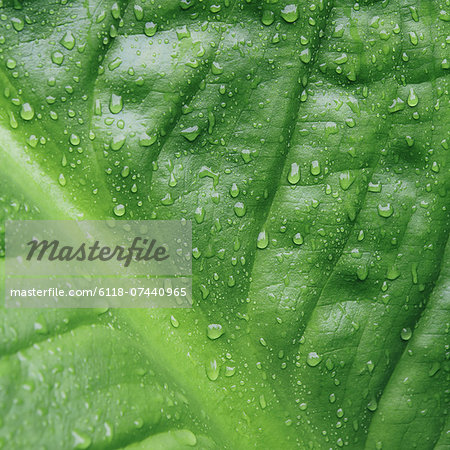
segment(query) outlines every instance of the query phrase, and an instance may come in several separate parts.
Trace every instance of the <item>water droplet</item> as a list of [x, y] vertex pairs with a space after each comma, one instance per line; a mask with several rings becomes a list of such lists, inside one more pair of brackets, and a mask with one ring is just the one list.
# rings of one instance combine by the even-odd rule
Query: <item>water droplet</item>
[[214, 61], [211, 67], [211, 70], [214, 75], [219, 75], [223, 73], [223, 69], [221, 65], [218, 62]]
[[230, 193], [231, 197], [236, 198], [239, 194], [239, 189], [236, 183], [233, 183], [233, 184], [230, 189]]
[[265, 409], [267, 405], [265, 398], [263, 394], [261, 394], [259, 400], [260, 405], [262, 409]]
[[303, 244], [304, 241], [302, 235], [300, 233], [296, 233], [293, 238], [293, 240], [294, 244], [299, 245]]
[[212, 13], [216, 13], [220, 12], [221, 8], [221, 5], [219, 4], [214, 4], [210, 6], [210, 10]]
[[307, 357], [307, 359], [306, 361], [309, 366], [314, 367], [318, 365], [321, 362], [322, 358], [323, 357], [319, 356], [316, 352], [310, 352]]
[[203, 178], [207, 177], [212, 179], [213, 181], [213, 186], [216, 187], [219, 182], [219, 174], [215, 172], [212, 171], [212, 169], [206, 166], [202, 166], [202, 167], [199, 172], [199, 178]]
[[114, 214], [119, 217], [123, 216], [125, 214], [126, 210], [125, 206], [123, 204], [119, 204], [115, 206], [113, 210]]
[[152, 145], [156, 142], [157, 138], [157, 134], [153, 134], [150, 136], [145, 133], [140, 137], [139, 142], [139, 144], [144, 147], [147, 147]]
[[310, 62], [312, 57], [311, 53], [309, 49], [309, 48], [301, 51], [300, 56], [300, 60], [304, 63], [306, 64]]
[[404, 110], [405, 106], [404, 102], [401, 98], [397, 98], [395, 99], [394, 99], [392, 104], [389, 107], [389, 113], [393, 114], [402, 110]]
[[408, 33], [410, 34], [409, 35], [411, 44], [416, 46], [418, 43], [418, 38], [416, 32], [412, 31]]
[[289, 4], [284, 7], [281, 11], [281, 16], [286, 22], [291, 23], [295, 22], [298, 18], [299, 17], [298, 12], [297, 5], [293, 4]]
[[109, 107], [110, 111], [112, 114], [116, 114], [120, 112], [123, 108], [123, 103], [122, 96], [112, 93], [110, 98]]
[[292, 163], [290, 169], [288, 176], [288, 182], [293, 185], [298, 183], [301, 175], [299, 167], [297, 163]]
[[58, 179], [59, 184], [64, 187], [66, 184], [66, 180], [64, 174], [60, 173]]
[[69, 141], [72, 145], [76, 146], [80, 144], [80, 140], [79, 136], [75, 134], [71, 134], [70, 138], [69, 136]]
[[355, 179], [354, 175], [349, 171], [348, 170], [341, 173], [340, 172], [339, 179], [339, 183], [342, 189], [344, 190], [348, 190], [349, 188], [353, 183]]
[[234, 210], [235, 214], [239, 217], [243, 217], [246, 213], [246, 209], [245, 205], [241, 202], [237, 202], [234, 206]]
[[146, 36], [151, 37], [155, 35], [157, 31], [157, 25], [153, 22], [146, 22], [144, 26], [144, 32]]
[[275, 18], [273, 11], [269, 10], [264, 10], [262, 15], [262, 19], [261, 20], [264, 25], [269, 26], [274, 22]]
[[379, 204], [378, 207], [378, 214], [382, 217], [387, 218], [391, 217], [394, 211], [393, 208], [390, 203], [385, 204], [387, 205], [383, 205]]
[[214, 340], [215, 340], [221, 337], [224, 333], [224, 331], [222, 325], [218, 324], [209, 324], [207, 328], [207, 335], [209, 339]]
[[123, 146], [126, 140], [126, 136], [122, 134], [120, 134], [115, 136], [111, 139], [110, 146], [113, 151], [117, 151], [121, 149]]
[[210, 360], [206, 367], [206, 373], [208, 378], [212, 381], [218, 380], [217, 379], [219, 375], [219, 367], [217, 362], [216, 359], [211, 359], [213, 360]]
[[410, 107], [414, 107], [418, 104], [419, 100], [415, 93], [413, 89], [411, 88], [409, 92], [409, 96], [408, 97], [407, 102]]
[[259, 234], [257, 238], [257, 248], [261, 249], [265, 249], [268, 245], [269, 239], [268, 240], [268, 235], [265, 230], [262, 230]]
[[187, 29], [186, 25], [182, 25], [184, 26], [177, 27], [176, 30], [177, 38], [180, 40], [185, 38], [189, 38], [191, 35], [189, 30]]
[[91, 445], [92, 441], [90, 437], [84, 433], [81, 432], [77, 430], [72, 430], [72, 435], [74, 440], [72, 445], [74, 449], [78, 449], [82, 450], [86, 449]]
[[191, 126], [193, 127], [189, 127], [182, 130], [181, 133], [188, 141], [192, 142], [198, 137], [200, 133], [199, 128], [198, 126]]
[[225, 376], [228, 377], [232, 377], [235, 373], [235, 367], [227, 366], [225, 368]]
[[17, 64], [16, 60], [12, 58], [8, 58], [6, 61], [6, 67], [11, 70], [15, 68]]
[[386, 275], [388, 279], [392, 281], [398, 278], [401, 274], [401, 273], [397, 267], [395, 266], [391, 266], [388, 270]]
[[315, 160], [316, 161], [312, 161], [311, 164], [310, 171], [312, 175], [316, 176], [320, 174], [321, 170], [320, 164], [319, 161]]
[[14, 17], [10, 19], [12, 20], [11, 21], [14, 29], [19, 32], [23, 30], [24, 26], [24, 22], [23, 20], [19, 18]]
[[134, 13], [136, 20], [140, 21], [141, 20], [142, 20], [144, 16], [144, 12], [142, 7], [140, 5], [136, 4], [134, 6]]
[[171, 314], [170, 320], [171, 324], [174, 328], [178, 328], [179, 326], [179, 321], [172, 315]]
[[33, 119], [34, 115], [34, 110], [32, 106], [28, 103], [24, 103], [21, 108], [20, 115], [22, 118], [23, 119], [28, 121]]
[[375, 412], [378, 406], [376, 399], [372, 399], [367, 405], [367, 407], [370, 411]]
[[72, 50], [74, 48], [75, 44], [75, 39], [71, 31], [67, 31], [60, 41], [60, 44], [68, 50]]
[[194, 217], [197, 224], [201, 224], [204, 220], [205, 216], [205, 212], [204, 208], [200, 206], [201, 207], [197, 207], [194, 213]]
[[362, 265], [357, 268], [356, 273], [359, 280], [363, 281], [367, 279], [368, 273], [368, 268], [366, 265]]
[[59, 65], [63, 64], [64, 56], [60, 51], [56, 51], [52, 53], [51, 58], [53, 63]]
[[411, 328], [407, 327], [406, 328], [402, 328], [400, 335], [402, 340], [407, 341], [412, 337], [412, 332]]

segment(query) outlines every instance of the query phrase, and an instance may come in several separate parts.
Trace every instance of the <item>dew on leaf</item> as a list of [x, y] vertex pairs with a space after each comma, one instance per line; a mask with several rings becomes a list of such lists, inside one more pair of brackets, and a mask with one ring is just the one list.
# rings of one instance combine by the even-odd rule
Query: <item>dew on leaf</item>
[[400, 335], [402, 340], [407, 341], [412, 337], [412, 332], [411, 328], [407, 327], [403, 328], [402, 329]]
[[296, 4], [289, 4], [284, 7], [281, 11], [281, 16], [286, 22], [291, 23], [295, 22], [298, 18], [299, 17], [298, 13], [298, 9]]
[[219, 375], [219, 367], [216, 359], [211, 359], [207, 365], [206, 366], [206, 373], [208, 378], [212, 381], [218, 380], [217, 379]]
[[123, 216], [125, 214], [126, 210], [125, 206], [123, 204], [119, 204], [115, 206], [114, 205], [113, 211], [116, 216], [119, 217]]
[[319, 175], [321, 171], [321, 167], [319, 161], [316, 160], [311, 162], [310, 170], [311, 174], [315, 176]]
[[349, 171], [347, 170], [348, 171], [341, 172], [339, 176], [339, 183], [342, 189], [344, 190], [348, 190], [353, 183], [355, 179], [354, 175]]
[[261, 20], [264, 25], [269, 26], [274, 22], [275, 18], [273, 11], [265, 9], [263, 12]]
[[72, 50], [74, 48], [75, 44], [75, 38], [70, 30], [68, 31], [67, 31], [61, 39], [60, 42], [60, 44], [68, 50]]
[[241, 202], [237, 202], [234, 206], [234, 211], [237, 217], [243, 217], [246, 213], [246, 209], [245, 205]]
[[109, 107], [111, 113], [114, 114], [118, 114], [123, 108], [123, 103], [122, 96], [112, 93], [110, 98]]
[[413, 107], [417, 105], [419, 101], [419, 100], [413, 89], [411, 87], [408, 97], [407, 102], [410, 107]]
[[79, 145], [81, 141], [79, 136], [75, 134], [71, 134], [69, 138], [69, 142], [73, 145], [75, 146]]
[[384, 218], [388, 218], [391, 217], [394, 211], [392, 206], [389, 202], [385, 205], [379, 204], [377, 208], [378, 212], [379, 215]]
[[314, 367], [318, 365], [321, 362], [322, 358], [323, 357], [319, 356], [316, 352], [310, 352], [307, 356], [306, 362], [310, 367]]
[[59, 65], [63, 64], [64, 56], [60, 51], [56, 51], [52, 53], [51, 58], [53, 63]]
[[215, 340], [221, 337], [224, 333], [224, 331], [222, 325], [218, 324], [209, 324], [207, 328], [207, 335], [209, 339], [214, 340]]
[[35, 113], [33, 107], [28, 103], [23, 103], [20, 111], [20, 115], [24, 120], [28, 121], [33, 119]]
[[196, 126], [189, 127], [182, 130], [181, 131], [182, 136], [188, 140], [188, 141], [193, 142], [199, 135], [200, 134], [199, 127], [195, 125]]
[[256, 246], [260, 249], [264, 249], [268, 246], [268, 242], [269, 242], [267, 231], [263, 230], [258, 234]]

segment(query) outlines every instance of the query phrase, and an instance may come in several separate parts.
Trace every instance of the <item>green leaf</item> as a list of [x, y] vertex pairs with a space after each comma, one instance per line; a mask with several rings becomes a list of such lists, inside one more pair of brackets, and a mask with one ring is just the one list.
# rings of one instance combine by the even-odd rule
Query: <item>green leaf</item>
[[449, 272], [449, 86], [448, 65], [449, 5], [444, 1], [264, 1], [247, 0], [47, 1], [0, 1], [0, 207], [2, 223], [7, 219], [188, 219], [193, 221], [194, 265], [194, 307], [190, 310], [0, 310], [0, 443], [5, 448], [278, 448], [328, 448], [442, 449], [449, 446], [447, 416]]

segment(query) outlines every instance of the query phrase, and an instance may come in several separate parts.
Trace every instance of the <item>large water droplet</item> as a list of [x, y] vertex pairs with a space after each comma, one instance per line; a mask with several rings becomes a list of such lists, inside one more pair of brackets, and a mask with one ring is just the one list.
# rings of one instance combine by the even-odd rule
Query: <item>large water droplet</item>
[[125, 206], [123, 204], [119, 204], [115, 206], [113, 210], [114, 214], [119, 217], [123, 216], [125, 214], [126, 210]]
[[112, 93], [111, 96], [110, 100], [109, 107], [111, 113], [115, 114], [119, 113], [122, 109], [123, 107], [123, 103], [122, 96]]
[[234, 210], [235, 214], [239, 217], [243, 217], [246, 213], [246, 208], [243, 202], [237, 202], [234, 206]]
[[390, 203], [385, 204], [387, 205], [383, 205], [379, 204], [378, 207], [378, 213], [381, 217], [388, 218], [394, 213], [393, 208]]
[[34, 110], [32, 106], [28, 103], [24, 103], [21, 108], [20, 115], [22, 118], [23, 119], [28, 121], [33, 119], [34, 115]]
[[299, 167], [297, 163], [292, 163], [290, 169], [288, 176], [288, 182], [291, 184], [297, 184], [299, 181], [301, 176]]
[[207, 335], [209, 339], [214, 340], [218, 339], [220, 337], [224, 334], [224, 331], [222, 325], [218, 324], [209, 324], [207, 328]]
[[60, 41], [60, 44], [68, 50], [72, 50], [74, 48], [75, 44], [75, 39], [71, 31], [67, 31]]
[[400, 335], [402, 340], [407, 341], [412, 337], [412, 332], [411, 328], [407, 327], [406, 327], [402, 329]]
[[208, 378], [212, 381], [218, 380], [217, 379], [219, 375], [219, 367], [217, 362], [215, 358], [209, 361], [209, 362], [206, 366], [206, 373]]
[[191, 126], [193, 127], [189, 127], [182, 130], [181, 133], [188, 141], [192, 142], [198, 137], [200, 133], [199, 128], [198, 126]]
[[353, 183], [355, 179], [354, 175], [349, 171], [348, 170], [341, 173], [340, 172], [339, 179], [339, 183], [342, 189], [344, 190], [348, 190], [349, 188]]
[[269, 239], [268, 240], [268, 235], [265, 230], [262, 230], [259, 234], [257, 238], [257, 248], [261, 249], [265, 249], [268, 245]]
[[310, 352], [307, 357], [307, 359], [306, 361], [309, 366], [314, 367], [318, 365], [321, 362], [322, 358], [323, 357], [319, 356], [316, 352]]
[[289, 4], [284, 7], [281, 11], [281, 15], [284, 20], [289, 23], [295, 22], [298, 18], [299, 17], [298, 12], [297, 5], [293, 4]]

